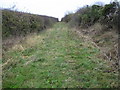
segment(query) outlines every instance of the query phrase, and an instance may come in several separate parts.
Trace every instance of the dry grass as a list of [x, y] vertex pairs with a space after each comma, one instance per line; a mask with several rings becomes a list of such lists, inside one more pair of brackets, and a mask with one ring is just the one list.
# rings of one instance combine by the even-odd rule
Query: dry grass
[[[4, 54], [3, 58], [6, 57], [7, 58], [8, 55], [6, 54], [13, 51], [20, 52], [24, 52], [26, 49], [36, 47], [38, 45], [40, 45], [40, 43], [43, 43], [44, 36], [40, 35], [38, 35], [35, 33], [31, 35], [28, 35], [25, 37], [18, 39], [19, 38], [15, 39], [17, 41], [15, 42], [11, 41], [13, 40], [13, 38], [10, 40], [9, 41], [8, 43], [7, 40], [6, 42], [7, 44], [6, 45], [8, 45], [8, 47], [6, 46], [6, 47], [8, 50], [3, 52], [3, 56]], [[3, 61], [4, 63], [2, 65], [3, 69], [8, 68], [12, 65], [14, 64], [14, 65], [18, 63], [19, 62], [17, 62], [12, 58], [8, 57], [10, 59]], [[23, 59], [27, 59], [31, 57], [23, 55], [22, 56]], [[9, 46], [8, 44], [9, 44], [10, 41], [11, 43], [12, 43], [10, 47]]]
[[39, 35], [33, 34], [35, 35], [30, 36], [32, 35], [27, 36], [25, 42], [27, 46], [28, 47], [32, 47], [41, 43], [42, 41], [43, 43], [44, 36], [40, 35]]
[[17, 44], [13, 46], [12, 49], [12, 50], [23, 51], [26, 49], [20, 44]]
[[82, 30], [78, 33], [83, 33], [79, 35], [82, 36], [86, 36], [84, 37], [89, 38], [87, 40], [93, 41], [94, 45], [98, 47], [100, 49], [101, 53], [99, 56], [98, 54], [98, 56], [108, 60], [111, 62], [112, 62], [113, 66], [115, 66], [116, 68], [118, 61], [117, 62], [118, 58], [118, 54], [117, 50], [118, 51], [116, 48], [118, 47], [118, 35], [116, 31], [118, 30], [110, 29], [111, 28], [107, 29], [106, 28], [105, 26], [100, 24], [101, 23], [97, 23], [87, 29], [80, 29]]
[[38, 35], [35, 33], [31, 35], [26, 35], [28, 36], [24, 37], [23, 36], [24, 40], [20, 42], [21, 41], [17, 41], [21, 43], [17, 43], [13, 44], [11, 50], [22, 51], [23, 51], [27, 48], [30, 48], [35, 46], [38, 45], [43, 42], [44, 36], [40, 35]]

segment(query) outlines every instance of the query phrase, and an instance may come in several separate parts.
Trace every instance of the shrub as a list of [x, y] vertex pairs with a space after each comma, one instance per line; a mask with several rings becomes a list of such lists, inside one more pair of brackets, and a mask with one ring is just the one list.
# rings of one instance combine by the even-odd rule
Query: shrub
[[8, 10], [4, 9], [6, 10], [2, 10], [2, 15], [3, 19], [2, 21], [3, 25], [2, 28], [3, 26], [2, 35], [4, 40], [6, 37], [12, 36], [16, 36], [25, 35], [32, 32], [38, 32], [42, 30], [52, 26], [55, 22], [58, 22], [58, 19], [56, 18], [45, 16], [37, 15], [26, 13], [14, 11]]
[[103, 8], [102, 11], [102, 15], [105, 16], [109, 15], [110, 13], [114, 13], [116, 9], [116, 3], [114, 2], [110, 4], [106, 4]]
[[73, 14], [71, 13], [66, 15], [65, 16], [65, 17], [60, 20], [67, 23], [71, 21], [72, 17]]
[[118, 6], [119, 8], [119, 3], [117, 2], [113, 2], [109, 4], [107, 4], [104, 6], [96, 5], [88, 6], [88, 5], [85, 7], [78, 9], [76, 13], [72, 14], [72, 17], [71, 14], [66, 15], [63, 19], [62, 21], [69, 23], [70, 23], [70, 26], [81, 27], [88, 27], [95, 24], [95, 23], [100, 22], [102, 24], [103, 24], [107, 25], [108, 28], [113, 28], [114, 26], [117, 27], [115, 26], [119, 24], [116, 23], [119, 23], [118, 19], [119, 13], [118, 13], [119, 11]]

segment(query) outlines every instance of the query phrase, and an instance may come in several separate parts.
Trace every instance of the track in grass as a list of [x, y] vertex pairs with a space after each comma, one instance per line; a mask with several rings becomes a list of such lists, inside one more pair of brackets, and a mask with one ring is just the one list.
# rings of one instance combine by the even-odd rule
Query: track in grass
[[6, 52], [4, 57], [3, 58], [4, 61], [10, 60], [10, 61], [5, 67], [4, 65], [3, 74], [3, 88], [55, 88], [65, 88], [69, 87], [70, 88], [74, 87], [87, 88], [101, 88], [118, 87], [117, 78], [118, 75], [117, 72], [107, 72], [112, 68], [108, 66], [108, 62], [104, 61], [101, 59], [97, 58], [97, 54], [99, 54], [99, 50], [93, 46], [93, 45], [90, 41], [86, 42], [85, 42], [84, 38], [82, 38], [78, 37], [72, 29], [68, 28], [66, 24], [64, 23], [57, 23], [54, 27], [43, 32], [37, 35], [35, 35], [27, 37], [25, 41], [20, 44], [13, 46], [13, 48], [7, 52]]

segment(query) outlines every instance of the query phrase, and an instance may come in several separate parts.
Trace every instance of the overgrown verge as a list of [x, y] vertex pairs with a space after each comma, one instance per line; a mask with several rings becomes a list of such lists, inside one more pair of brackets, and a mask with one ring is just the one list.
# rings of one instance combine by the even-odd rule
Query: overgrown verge
[[58, 19], [53, 17], [38, 15], [27, 13], [15, 11], [4, 9], [2, 11], [2, 31], [3, 45], [3, 49], [7, 49], [5, 48], [9, 47], [27, 35], [31, 33], [31, 34], [33, 33], [37, 33], [45, 29], [52, 27], [54, 23], [55, 24], [57, 21], [58, 23]]
[[76, 13], [73, 13], [69, 14], [62, 18], [62, 21], [68, 23], [70, 27], [74, 27], [85, 35], [88, 35], [96, 44], [100, 49], [102, 52], [101, 56], [99, 57], [102, 57], [108, 60], [113, 61], [113, 66], [115, 66], [117, 70], [118, 68], [118, 36], [119, 30], [118, 26], [120, 23], [119, 16], [120, 18], [120, 7], [119, 2], [115, 1], [117, 2], [112, 2], [103, 6], [97, 5], [88, 6], [88, 5], [84, 7], [79, 9]]
[[58, 21], [58, 19], [56, 18], [45, 16], [37, 15], [26, 13], [16, 11], [6, 10], [2, 10], [2, 15], [3, 21], [2, 19], [3, 27], [2, 33], [3, 39], [12, 35], [13, 36], [15, 36], [26, 35], [27, 33], [38, 32], [42, 30], [52, 26], [52, 25]]
[[118, 19], [119, 15], [119, 8], [120, 10], [119, 2], [112, 2], [112, 3], [104, 5], [105, 6], [96, 5], [96, 4], [91, 6], [87, 6], [89, 5], [83, 7], [83, 8], [78, 9], [76, 13], [71, 13], [62, 18], [62, 21], [67, 22], [69, 22], [71, 26], [77, 27], [88, 28], [88, 27], [93, 25], [97, 22], [101, 23], [103, 26], [105, 23], [106, 28], [117, 28], [120, 23]]

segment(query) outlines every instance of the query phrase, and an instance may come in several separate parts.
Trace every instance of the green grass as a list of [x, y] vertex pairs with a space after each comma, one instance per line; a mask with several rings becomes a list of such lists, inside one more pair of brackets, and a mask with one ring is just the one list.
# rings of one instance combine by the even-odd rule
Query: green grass
[[108, 66], [107, 62], [99, 58], [97, 58], [97, 54], [99, 54], [99, 50], [93, 46], [90, 42], [84, 42], [84, 40], [83, 39], [78, 37], [74, 32], [69, 29], [65, 23], [58, 23], [51, 29], [49, 29], [43, 32], [36, 36], [37, 37], [37, 41], [33, 40], [36, 44], [32, 45], [32, 46], [27, 44], [26, 42], [21, 43], [22, 47], [23, 46], [24, 50], [12, 49], [8, 52], [6, 52], [4, 58], [2, 59], [6, 61], [9, 57], [10, 59], [11, 57], [12, 63], [18, 63], [16, 64], [9, 65], [12, 67], [7, 67], [11, 69], [4, 68], [3, 72], [3, 88], [68, 88], [66, 87], [73, 88], [77, 87], [84, 88], [103, 88], [118, 87], [117, 78], [118, 75], [117, 72], [113, 73], [114, 72], [105, 72], [111, 69], [112, 68]]

